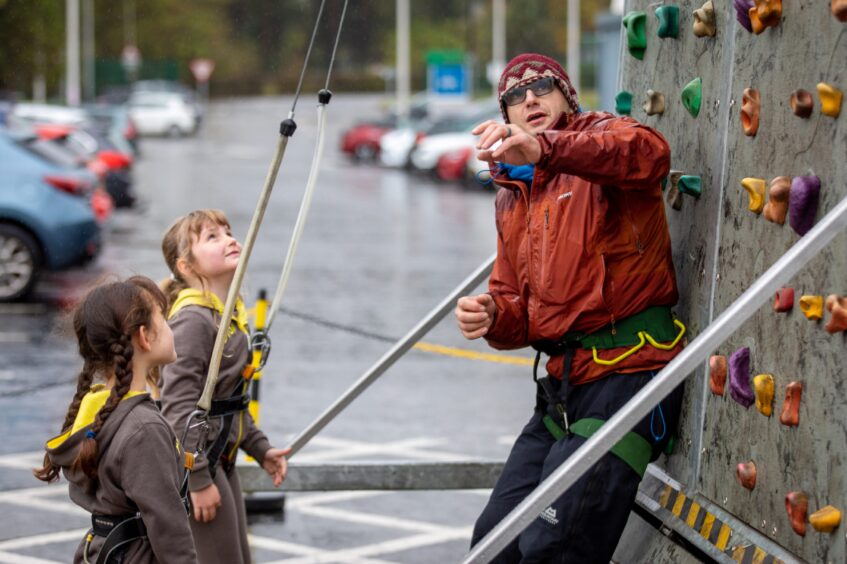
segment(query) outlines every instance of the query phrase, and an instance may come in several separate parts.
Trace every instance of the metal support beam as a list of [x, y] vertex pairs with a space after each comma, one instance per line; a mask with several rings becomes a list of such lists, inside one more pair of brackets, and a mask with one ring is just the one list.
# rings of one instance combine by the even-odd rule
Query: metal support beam
[[65, 91], [66, 105], [71, 106], [79, 106], [80, 102], [80, 13], [79, 0], [66, 0], [66, 56]]
[[281, 488], [275, 488], [270, 478], [264, 470], [254, 465], [238, 467], [239, 478], [243, 490], [248, 493], [284, 490], [288, 492], [297, 491], [397, 490], [459, 490], [492, 488], [503, 468], [503, 462], [459, 462], [405, 463], [401, 462], [348, 464], [290, 465], [287, 476]]
[[426, 333], [455, 308], [457, 299], [466, 294], [487, 279], [491, 272], [496, 254], [492, 255], [460, 284], [404, 337], [398, 342], [350, 388], [328, 408], [308, 427], [298, 435], [290, 445], [292, 457], [315, 435], [329, 423], [371, 384], [418, 342]]
[[410, 76], [410, 0], [396, 0], [396, 65], [395, 82], [397, 103], [397, 114], [401, 119], [408, 117], [410, 106], [411, 85]]

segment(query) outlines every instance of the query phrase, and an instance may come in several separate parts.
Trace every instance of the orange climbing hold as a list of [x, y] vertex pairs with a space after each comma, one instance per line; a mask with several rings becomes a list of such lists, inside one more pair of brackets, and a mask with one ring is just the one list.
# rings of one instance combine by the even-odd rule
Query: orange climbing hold
[[761, 374], [754, 377], [753, 383], [755, 395], [755, 403], [758, 411], [767, 417], [771, 417], [773, 410], [773, 403], [775, 387], [774, 378], [772, 374]]
[[725, 356], [719, 355], [712, 355], [709, 360], [710, 374], [710, 388], [713, 394], [723, 396], [724, 394], [727, 372], [727, 360]]
[[755, 462], [751, 460], [746, 463], [740, 463], [737, 465], [736, 474], [737, 479], [742, 486], [747, 489], [752, 491], [755, 488], [757, 476], [757, 470]]
[[785, 502], [786, 509], [792, 528], [797, 535], [805, 536], [806, 530], [806, 521], [808, 506], [808, 496], [805, 492], [799, 491], [791, 492], [786, 495]]
[[791, 178], [786, 176], [778, 176], [771, 181], [770, 187], [768, 192], [769, 198], [763, 209], [763, 216], [769, 221], [782, 225], [784, 224], [789, 208], [789, 200], [791, 185]]
[[791, 94], [790, 102], [793, 113], [799, 117], [804, 118], [810, 117], [813, 110], [814, 104], [813, 98], [811, 93], [804, 89], [799, 89]]
[[827, 297], [825, 304], [826, 310], [831, 313], [829, 320], [825, 326], [826, 331], [830, 333], [842, 332], [847, 330], [847, 297], [841, 297], [837, 295], [831, 295]]
[[805, 295], [799, 299], [800, 309], [809, 320], [821, 320], [823, 317], [823, 313], [824, 301], [823, 296]]
[[776, 27], [780, 22], [782, 15], [782, 0], [754, 0], [754, 7], [749, 9], [749, 14], [753, 31], [757, 35], [762, 33], [768, 27]]
[[762, 213], [765, 201], [765, 190], [766, 182], [764, 179], [756, 178], [744, 178], [741, 182], [743, 188], [748, 192], [749, 198], [749, 202], [748, 206], [749, 210], [757, 214]]
[[794, 296], [794, 289], [789, 287], [784, 287], [777, 290], [773, 306], [774, 311], [779, 312], [787, 312], [793, 310]]
[[746, 136], [755, 136], [758, 130], [759, 125], [760, 107], [760, 96], [757, 90], [751, 88], [747, 88], [743, 90], [742, 104], [740, 112], [743, 132]]
[[847, 0], [831, 0], [831, 9], [832, 13], [839, 21], [843, 22], [847, 22]]
[[793, 381], [788, 384], [786, 391], [786, 395], [781, 415], [780, 416], [780, 421], [784, 426], [799, 426], [799, 409], [801, 400], [803, 384], [799, 382]]
[[841, 512], [836, 508], [831, 505], [827, 505], [809, 516], [809, 521], [815, 530], [828, 533], [833, 531], [840, 525], [841, 519]]

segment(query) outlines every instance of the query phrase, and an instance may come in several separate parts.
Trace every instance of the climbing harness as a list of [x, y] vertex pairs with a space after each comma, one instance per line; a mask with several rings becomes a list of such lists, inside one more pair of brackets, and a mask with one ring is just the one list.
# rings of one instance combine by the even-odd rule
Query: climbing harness
[[91, 518], [92, 526], [85, 538], [85, 545], [83, 549], [83, 561], [87, 564], [91, 564], [88, 558], [88, 553], [91, 542], [95, 536], [105, 537], [105, 540], [98, 554], [95, 564], [109, 564], [114, 556], [116, 562], [130, 542], [147, 537], [147, 531], [140, 513], [127, 516], [113, 516], [92, 514]]
[[[572, 434], [588, 439], [604, 422], [598, 419], [586, 418], [572, 422], [568, 420], [566, 404], [573, 355], [577, 349], [591, 349], [594, 361], [603, 366], [616, 365], [648, 344], [662, 350], [671, 350], [679, 343], [686, 331], [685, 326], [675, 318], [668, 306], [655, 306], [589, 334], [578, 332], [569, 332], [557, 341], [539, 341], [532, 344], [537, 352], [533, 368], [533, 378], [538, 388], [537, 408], [545, 410], [542, 422], [554, 438], [558, 440]], [[642, 477], [652, 454], [652, 447], [647, 440], [631, 430], [610, 450]], [[550, 375], [538, 377], [538, 367], [542, 352], [551, 356], [564, 355], [562, 382], [553, 382]], [[625, 346], [632, 347], [614, 359], [606, 360], [599, 358], [597, 351]], [[657, 441], [663, 439], [666, 433], [664, 415], [658, 407], [663, 427], [662, 435], [658, 436], [653, 429], [653, 416], [651, 416], [651, 432]], [[670, 341], [667, 345], [661, 341]]]

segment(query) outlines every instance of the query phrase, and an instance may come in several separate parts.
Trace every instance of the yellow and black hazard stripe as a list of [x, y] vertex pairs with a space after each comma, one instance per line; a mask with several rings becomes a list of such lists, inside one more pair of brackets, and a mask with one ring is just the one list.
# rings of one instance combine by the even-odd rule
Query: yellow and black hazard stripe
[[[732, 527], [682, 492], [669, 485], [665, 485], [660, 491], [657, 500], [662, 507], [667, 510], [719, 550], [730, 556], [734, 561], [743, 564], [784, 564], [783, 560], [768, 552], [764, 549], [735, 533]], [[737, 543], [732, 543], [733, 537], [737, 537]]]

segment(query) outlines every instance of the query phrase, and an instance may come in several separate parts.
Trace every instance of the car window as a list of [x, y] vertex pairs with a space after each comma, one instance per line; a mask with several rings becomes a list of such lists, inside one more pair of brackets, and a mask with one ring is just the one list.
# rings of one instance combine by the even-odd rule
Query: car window
[[67, 167], [76, 167], [84, 164], [84, 160], [80, 157], [67, 149], [60, 146], [53, 142], [39, 139], [29, 139], [18, 142], [19, 145], [30, 153], [42, 159], [54, 164]]

